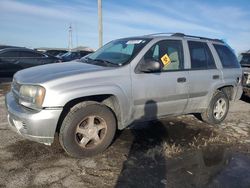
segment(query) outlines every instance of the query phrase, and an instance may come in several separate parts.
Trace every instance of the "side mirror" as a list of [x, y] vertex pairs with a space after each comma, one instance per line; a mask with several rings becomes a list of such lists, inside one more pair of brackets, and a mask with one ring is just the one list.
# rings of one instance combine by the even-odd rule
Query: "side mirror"
[[160, 62], [150, 59], [149, 59], [147, 60], [146, 60], [142, 63], [140, 67], [140, 71], [146, 73], [154, 73], [161, 72], [161, 66]]

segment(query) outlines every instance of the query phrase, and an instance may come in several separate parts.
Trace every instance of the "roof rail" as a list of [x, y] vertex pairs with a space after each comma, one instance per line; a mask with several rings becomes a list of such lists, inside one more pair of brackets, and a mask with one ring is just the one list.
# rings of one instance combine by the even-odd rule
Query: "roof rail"
[[200, 39], [213, 41], [225, 43], [221, 40], [219, 39], [214, 39], [203, 37], [190, 35], [186, 35], [183, 33], [175, 33], [170, 36], [182, 37], [191, 38]]
[[225, 43], [221, 40], [219, 39], [214, 39], [203, 37], [190, 35], [186, 35], [183, 33], [170, 33], [172, 32], [167, 33], [161, 32], [163, 33], [156, 33], [145, 35], [146, 36], [159, 36], [163, 35], [163, 36], [165, 35], [170, 36], [181, 37], [185, 38], [183, 37], [189, 38], [200, 39], [213, 41]]
[[170, 33], [172, 32], [167, 33], [161, 32], [163, 33], [155, 33], [144, 35], [147, 36], [153, 36], [166, 35], [172, 36], [172, 35], [176, 33]]

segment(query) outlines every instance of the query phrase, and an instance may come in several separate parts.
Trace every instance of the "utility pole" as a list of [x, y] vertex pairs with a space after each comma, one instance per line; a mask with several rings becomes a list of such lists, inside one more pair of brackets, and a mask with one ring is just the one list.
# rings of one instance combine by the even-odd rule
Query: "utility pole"
[[99, 39], [99, 46], [100, 48], [103, 44], [103, 32], [102, 17], [102, 0], [98, 0], [98, 25]]
[[68, 45], [68, 51], [71, 52], [73, 44], [72, 46], [72, 28], [71, 23], [69, 27], [69, 32]]

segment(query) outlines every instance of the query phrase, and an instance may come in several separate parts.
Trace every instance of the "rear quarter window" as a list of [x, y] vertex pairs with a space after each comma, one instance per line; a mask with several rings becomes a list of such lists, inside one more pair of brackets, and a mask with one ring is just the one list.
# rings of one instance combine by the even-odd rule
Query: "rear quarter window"
[[233, 52], [232, 51], [232, 50], [227, 47], [228, 46], [215, 44], [212, 46], [214, 46], [219, 57], [222, 64], [223, 68], [240, 68], [240, 66], [238, 62], [237, 58]]

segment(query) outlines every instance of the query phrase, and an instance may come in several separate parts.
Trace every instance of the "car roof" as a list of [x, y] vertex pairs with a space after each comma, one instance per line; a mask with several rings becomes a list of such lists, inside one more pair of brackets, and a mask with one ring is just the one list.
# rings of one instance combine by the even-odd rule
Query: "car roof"
[[34, 50], [23, 47], [11, 47], [9, 48], [5, 48], [0, 50], [0, 52], [13, 51], [24, 51], [35, 52], [40, 53]]
[[24, 48], [22, 47], [14, 46], [4, 45], [0, 45], [0, 51], [1, 49], [10, 48]]

